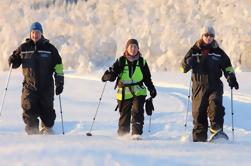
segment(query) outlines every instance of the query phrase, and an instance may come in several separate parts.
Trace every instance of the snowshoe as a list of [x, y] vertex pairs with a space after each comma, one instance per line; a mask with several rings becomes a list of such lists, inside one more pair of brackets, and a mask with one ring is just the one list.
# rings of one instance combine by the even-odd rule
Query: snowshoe
[[225, 132], [221, 129], [219, 130], [214, 132], [210, 137], [208, 141], [208, 142], [217, 143], [225, 142], [229, 140], [229, 138]]

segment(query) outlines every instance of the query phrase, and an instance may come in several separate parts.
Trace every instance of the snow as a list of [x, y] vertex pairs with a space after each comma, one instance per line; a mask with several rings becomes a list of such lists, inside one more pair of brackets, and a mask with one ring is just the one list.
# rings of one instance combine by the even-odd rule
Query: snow
[[0, 0], [0, 48], [1, 52], [0, 59], [0, 71], [8, 69], [7, 59], [16, 47], [23, 42], [26, 37], [29, 37], [29, 28], [32, 22], [37, 21], [41, 22], [44, 30], [44, 34], [52, 43], [56, 45], [63, 58], [65, 69], [72, 69], [77, 70], [82, 73], [87, 73], [98, 70], [102, 70], [108, 66], [114, 59], [123, 53], [126, 41], [130, 38], [135, 38], [139, 41], [141, 53], [148, 59], [152, 71], [177, 71], [181, 59], [192, 45], [199, 37], [201, 27], [205, 24], [214, 25], [216, 32], [216, 39], [220, 45], [232, 59], [234, 67], [242, 71], [250, 71], [251, 67], [251, 62], [249, 54], [251, 51], [251, 32], [250, 28], [251, 20], [251, 0], [228, 0], [224, 1], [220, 0], [185, 0], [187, 1], [175, 0], [114, 0], [75, 0]]
[[[93, 73], [85, 75], [76, 73], [72, 71], [66, 71], [65, 88], [61, 97], [62, 99], [63, 112], [65, 135], [62, 135], [61, 122], [58, 96], [55, 97], [55, 106], [57, 117], [54, 129], [57, 135], [43, 135], [29, 136], [25, 134], [22, 118], [22, 110], [20, 106], [21, 87], [22, 77], [20, 68], [12, 72], [2, 115], [0, 118], [0, 165], [101, 165], [113, 165], [117, 166], [122, 165], [172, 165], [176, 166], [187, 165], [214, 165], [218, 166], [225, 165], [233, 166], [237, 165], [244, 166], [249, 165], [251, 156], [251, 124], [250, 120], [251, 116], [250, 108], [251, 104], [251, 87], [245, 83], [250, 81], [250, 72], [245, 72], [237, 73], [238, 80], [240, 85], [240, 90], [234, 90], [234, 127], [235, 141], [232, 143], [232, 130], [230, 96], [230, 91], [225, 80], [223, 79], [225, 86], [224, 103], [226, 110], [225, 122], [224, 129], [230, 138], [230, 142], [221, 144], [199, 143], [193, 143], [191, 139], [192, 121], [190, 108], [188, 114], [188, 124], [186, 132], [184, 126], [190, 73], [186, 74], [171, 72], [153, 72], [153, 79], [158, 91], [158, 96], [154, 99], [155, 111], [152, 116], [151, 127], [149, 133], [149, 116], [145, 115], [145, 121], [143, 137], [144, 139], [140, 141], [132, 141], [128, 135], [120, 139], [116, 134], [119, 115], [114, 109], [116, 105], [115, 92], [113, 89], [114, 83], [107, 83], [94, 124], [91, 137], [86, 136], [90, 129], [102, 90], [105, 84], [100, 81], [101, 72]], [[5, 88], [5, 81], [9, 72], [0, 72], [0, 81], [1, 97]]]
[[[42, 23], [45, 37], [49, 39], [58, 49], [62, 57], [64, 66], [66, 70], [65, 87], [62, 97], [63, 112], [65, 135], [62, 135], [59, 102], [58, 96], [55, 97], [55, 106], [57, 117], [54, 128], [56, 135], [49, 135], [27, 136], [24, 130], [24, 124], [22, 120], [21, 98], [22, 82], [21, 69], [13, 70], [10, 81], [2, 114], [0, 118], [0, 165], [102, 165], [109, 166], [154, 165], [171, 165], [178, 166], [187, 165], [244, 166], [249, 165], [251, 158], [251, 96], [250, 77], [251, 61], [250, 57], [251, 47], [251, 4], [250, 0], [213, 0], [188, 0], [184, 1], [178, 0], [90, 0], [86, 1], [80, 0], [0, 0], [0, 7], [0, 97], [4, 95], [5, 83], [8, 73], [8, 65], [7, 61], [13, 50], [29, 36], [29, 28], [32, 22], [37, 21]], [[188, 114], [188, 122], [186, 132], [184, 127], [188, 94], [190, 73], [182, 74], [177, 72], [181, 60], [192, 45], [199, 38], [200, 28], [205, 24], [214, 25], [216, 32], [216, 39], [229, 56], [237, 72], [237, 76], [240, 86], [240, 90], [234, 90], [234, 129], [235, 141], [232, 140], [231, 92], [225, 80], [224, 104], [226, 111], [224, 129], [231, 141], [223, 144], [195, 143], [191, 141], [192, 120], [190, 106]], [[145, 116], [143, 140], [139, 141], [132, 141], [129, 136], [119, 138], [116, 133], [119, 113], [114, 111], [116, 105], [114, 83], [107, 83], [104, 93], [92, 131], [93, 137], [87, 137], [86, 133], [90, 130], [104, 84], [99, 80], [104, 71], [116, 58], [122, 55], [126, 42], [130, 38], [138, 39], [140, 46], [140, 51], [147, 60], [153, 75], [153, 80], [159, 95], [154, 99], [155, 111], [151, 119], [151, 127], [149, 132], [149, 117]]]

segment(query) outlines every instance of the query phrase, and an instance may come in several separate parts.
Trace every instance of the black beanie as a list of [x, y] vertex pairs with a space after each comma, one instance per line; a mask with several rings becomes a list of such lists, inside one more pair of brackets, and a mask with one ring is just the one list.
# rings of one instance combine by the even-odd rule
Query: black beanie
[[126, 46], [126, 50], [130, 44], [134, 44], [137, 45], [138, 49], [139, 48], [138, 41], [135, 39], [129, 39], [127, 42]]

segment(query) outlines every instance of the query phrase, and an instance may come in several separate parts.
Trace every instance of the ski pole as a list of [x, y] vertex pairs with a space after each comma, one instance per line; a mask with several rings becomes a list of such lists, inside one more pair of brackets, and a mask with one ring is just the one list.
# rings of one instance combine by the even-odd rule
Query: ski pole
[[231, 88], [231, 108], [232, 122], [232, 139], [234, 143], [234, 136], [235, 138], [234, 133], [234, 119], [233, 115], [234, 117], [233, 106], [233, 88]]
[[64, 136], [64, 127], [63, 118], [62, 107], [61, 100], [61, 96], [59, 93], [59, 101], [60, 107], [61, 119], [62, 133]]
[[88, 136], [92, 136], [91, 132], [94, 124], [94, 122], [96, 118], [99, 108], [102, 98], [104, 91], [107, 83], [106, 81], [102, 90], [101, 96], [100, 96], [97, 108], [95, 114], [93, 118], [92, 124], [89, 132], [85, 134]]
[[148, 131], [150, 134], [151, 130], [151, 117], [150, 115], [149, 122], [149, 127]]
[[0, 109], [0, 116], [1, 118], [4, 103], [6, 94], [7, 92], [9, 82], [12, 70], [12, 63], [11, 63], [8, 75], [6, 82], [5, 90], [3, 95]]
[[184, 123], [185, 129], [185, 134], [187, 129], [187, 124], [188, 114], [190, 102], [191, 92], [191, 88], [192, 78], [192, 74], [191, 72], [191, 77], [189, 85], [188, 93], [187, 100], [187, 107], [185, 119], [185, 125]]

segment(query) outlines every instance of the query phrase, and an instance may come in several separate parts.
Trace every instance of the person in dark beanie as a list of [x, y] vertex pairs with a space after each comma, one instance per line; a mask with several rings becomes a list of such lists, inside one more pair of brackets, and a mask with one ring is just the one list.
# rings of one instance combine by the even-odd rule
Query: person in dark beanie
[[[42, 25], [38, 22], [34, 22], [30, 28], [30, 38], [26, 39], [26, 41], [17, 48], [9, 58], [9, 65], [12, 65], [12, 68], [17, 68], [22, 65], [24, 79], [22, 92], [21, 103], [23, 110], [23, 120], [26, 125], [24, 130], [29, 134], [52, 134], [53, 132], [52, 128], [56, 117], [55, 111], [53, 107], [54, 95], [54, 87], [53, 72], [54, 74], [55, 83], [56, 89], [56, 95], [62, 94], [64, 82], [63, 68], [62, 61], [57, 49], [46, 39], [44, 38], [43, 33]], [[38, 116], [41, 120], [41, 125], [42, 129], [39, 132], [39, 121]]]
[[137, 39], [131, 39], [127, 42], [125, 50], [124, 55], [118, 58], [112, 66], [106, 71], [102, 77], [102, 82], [111, 81], [115, 81], [117, 77], [117, 79], [115, 88], [117, 88], [117, 92], [116, 96], [118, 103], [118, 105], [120, 116], [118, 124], [118, 135], [121, 136], [130, 133], [130, 123], [132, 123], [132, 139], [139, 139], [143, 132], [144, 118], [144, 105], [147, 94], [146, 86], [148, 88], [151, 97], [154, 98], [157, 94], [156, 90], [151, 79], [151, 74], [148, 66], [146, 60], [142, 56], [139, 50], [139, 45]]
[[220, 79], [223, 73], [226, 78], [231, 89], [233, 88], [238, 89], [239, 87], [234, 70], [232, 66], [229, 58], [225, 52], [220, 48], [215, 38], [215, 29], [211, 26], [204, 26], [201, 31], [201, 38], [195, 43], [182, 60], [181, 69], [185, 73], [192, 69], [192, 107], [193, 125], [194, 125], [192, 133], [194, 143], [195, 142], [203, 142], [207, 141], [208, 122], [207, 117], [209, 117], [210, 123], [210, 131], [212, 135], [219, 132], [219, 131], [223, 132], [224, 117], [225, 113], [225, 109], [222, 102], [223, 98], [223, 84]]

